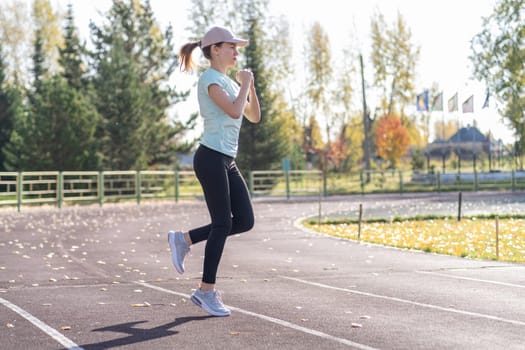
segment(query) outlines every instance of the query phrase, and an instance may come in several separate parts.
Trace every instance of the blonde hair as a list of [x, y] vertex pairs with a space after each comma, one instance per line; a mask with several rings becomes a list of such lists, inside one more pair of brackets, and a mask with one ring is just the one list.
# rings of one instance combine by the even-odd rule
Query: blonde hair
[[[191, 42], [187, 43], [181, 47], [179, 55], [181, 62], [180, 67], [182, 71], [193, 71], [194, 63], [192, 59], [192, 54], [194, 49], [201, 46], [201, 40], [196, 42]], [[206, 58], [209, 60], [211, 59], [211, 46], [215, 45], [220, 47], [223, 43], [223, 42], [218, 43], [201, 48], [204, 56]]]

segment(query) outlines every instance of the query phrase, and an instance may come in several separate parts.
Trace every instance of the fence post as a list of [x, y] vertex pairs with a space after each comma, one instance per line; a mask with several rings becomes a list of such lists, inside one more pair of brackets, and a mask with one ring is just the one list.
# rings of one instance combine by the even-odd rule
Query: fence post
[[364, 179], [363, 170], [361, 170], [360, 173], [360, 180], [361, 194], [364, 195]]
[[99, 205], [101, 208], [103, 204], [104, 190], [104, 175], [103, 171], [99, 171], [98, 178], [98, 193]]
[[63, 173], [61, 170], [58, 175], [57, 188], [57, 204], [59, 209], [62, 208], [63, 194], [63, 183], [64, 185], [63, 178]]
[[140, 205], [141, 199], [141, 173], [140, 171], [136, 171], [136, 194], [137, 204]]
[[478, 175], [476, 169], [474, 169], [474, 191], [478, 191]]
[[438, 192], [441, 192], [441, 174], [438, 170], [437, 175], [437, 188]]
[[462, 201], [462, 192], [460, 191], [458, 195], [458, 208], [457, 221], [461, 221], [461, 217]]
[[179, 171], [177, 170], [175, 170], [175, 201], [178, 202], [179, 198]]
[[323, 169], [322, 173], [323, 185], [323, 196], [327, 197], [327, 182], [328, 172]]
[[361, 202], [359, 205], [358, 223], [358, 240], [360, 241], [361, 232], [362, 222], [363, 207]]
[[17, 207], [19, 213], [20, 211], [22, 202], [23, 188], [23, 174], [22, 172], [18, 172], [17, 181]]
[[289, 199], [290, 197], [290, 186], [289, 171], [287, 168], [285, 171], [286, 190], [286, 198]]
[[403, 177], [402, 172], [403, 171], [399, 170], [399, 179], [400, 183], [399, 184], [400, 194], [403, 194]]
[[495, 217], [496, 233], [496, 260], [499, 260], [499, 217], [497, 216]]
[[515, 171], [513, 168], [511, 175], [512, 173], [512, 181], [511, 186], [512, 184], [511, 188], [512, 186], [512, 192], [514, 192], [516, 188], [516, 180], [515, 175]]
[[248, 184], [250, 196], [253, 197], [254, 183], [253, 171], [250, 171], [248, 174], [249, 179]]

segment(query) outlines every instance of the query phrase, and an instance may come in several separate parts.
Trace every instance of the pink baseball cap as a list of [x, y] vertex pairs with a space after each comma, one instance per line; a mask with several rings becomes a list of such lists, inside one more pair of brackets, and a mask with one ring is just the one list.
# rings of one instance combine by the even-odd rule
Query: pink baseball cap
[[230, 43], [234, 43], [242, 47], [248, 45], [248, 40], [242, 39], [237, 37], [229, 30], [223, 27], [218, 26], [210, 28], [204, 36], [201, 41], [201, 48], [202, 48], [218, 43], [223, 42]]

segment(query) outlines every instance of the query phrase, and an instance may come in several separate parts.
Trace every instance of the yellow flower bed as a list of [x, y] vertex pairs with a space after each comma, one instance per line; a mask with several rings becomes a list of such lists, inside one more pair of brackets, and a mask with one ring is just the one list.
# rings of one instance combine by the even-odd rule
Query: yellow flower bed
[[[497, 257], [496, 242], [496, 219], [465, 218], [460, 221], [451, 219], [414, 220], [387, 223], [379, 222], [362, 222], [360, 239], [363, 241], [402, 248], [422, 250], [424, 251], [472, 258], [487, 259], [515, 262], [525, 262], [525, 219], [499, 219], [499, 257]], [[306, 226], [317, 231], [339, 237], [358, 240], [358, 224], [319, 224], [305, 223]]]

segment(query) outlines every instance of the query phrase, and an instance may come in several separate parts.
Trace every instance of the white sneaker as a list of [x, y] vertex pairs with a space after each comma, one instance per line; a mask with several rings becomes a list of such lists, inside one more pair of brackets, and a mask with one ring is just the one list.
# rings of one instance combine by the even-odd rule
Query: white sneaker
[[185, 239], [183, 232], [178, 232], [170, 231], [168, 234], [168, 240], [171, 252], [172, 262], [177, 271], [181, 274], [185, 272], [184, 261], [185, 257], [190, 250], [189, 246]]
[[214, 316], [229, 316], [232, 312], [227, 308], [225, 307], [223, 303], [220, 295], [218, 291], [214, 290], [208, 291], [202, 291], [200, 288], [191, 294], [191, 300], [198, 306], [210, 314]]

